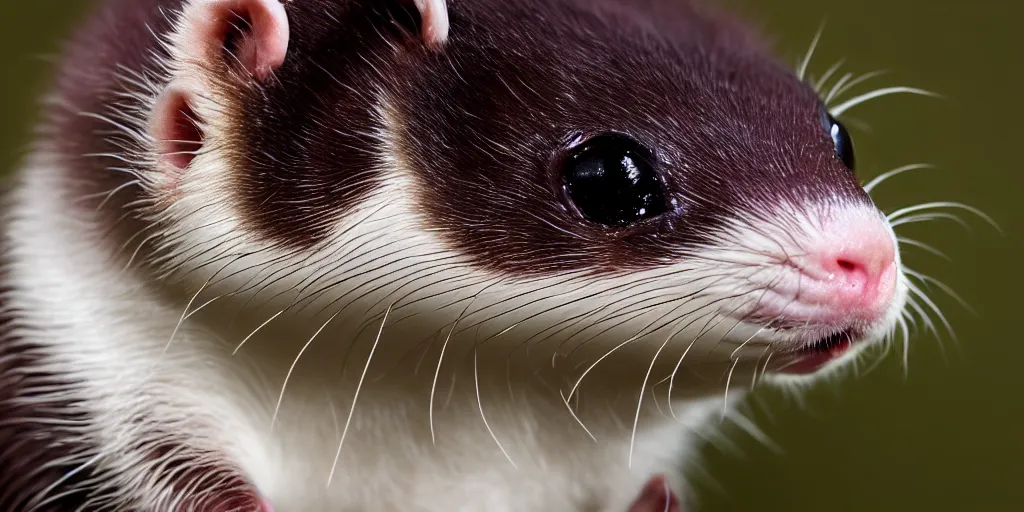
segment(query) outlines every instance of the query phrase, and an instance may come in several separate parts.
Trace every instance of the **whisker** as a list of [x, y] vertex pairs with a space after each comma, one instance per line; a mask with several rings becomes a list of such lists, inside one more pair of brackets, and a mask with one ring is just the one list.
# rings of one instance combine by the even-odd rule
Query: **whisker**
[[194, 294], [186, 305], [167, 342], [164, 347], [163, 354], [166, 355], [170, 348], [180, 328], [184, 322], [192, 305], [197, 298], [205, 289], [209, 285], [209, 280], [201, 286], [198, 291]]
[[[432, 443], [436, 443], [436, 438], [433, 417], [434, 405], [437, 382], [447, 348], [452, 336], [460, 321], [472, 306], [478, 296], [490, 287], [500, 281], [496, 281], [483, 288], [474, 295], [473, 299], [466, 306], [454, 322], [443, 343], [434, 375], [431, 387], [428, 417], [432, 441]], [[474, 358], [475, 356], [475, 348], [474, 350]]]
[[643, 397], [646, 391], [649, 379], [657, 360], [661, 353], [674, 337], [674, 335], [670, 335], [658, 349], [653, 356], [650, 364], [644, 378], [639, 392], [636, 412], [634, 418], [630, 442], [630, 447], [627, 467], [632, 468], [632, 464], [637, 428], [643, 403]]
[[833, 87], [829, 94], [824, 101], [826, 105], [830, 105], [832, 101], [840, 96], [854, 87], [871, 79], [887, 73], [887, 70], [877, 70], [875, 71], [866, 73], [855, 78], [853, 73], [849, 73], [843, 76]]
[[293, 361], [286, 375], [272, 416], [271, 429], [274, 428], [285, 393], [287, 385], [299, 360], [305, 352], [319, 335], [344, 309], [340, 310], [327, 319], [313, 335], [303, 346], [296, 357]]
[[670, 414], [673, 418], [678, 419], [674, 411], [672, 399], [672, 394], [674, 386], [675, 377], [681, 366], [683, 361], [697, 341], [695, 337], [688, 345], [678, 360], [670, 376], [669, 381], [668, 397], [667, 401]]
[[832, 66], [815, 82], [813, 86], [815, 90], [821, 93], [822, 89], [827, 82], [841, 67], [845, 63], [845, 59], [841, 59]]
[[904, 271], [907, 275], [918, 279], [927, 285], [929, 283], [935, 285], [952, 298], [959, 302], [966, 310], [975, 315], [978, 313], [950, 287], [944, 283], [932, 277], [905, 267], [904, 266]]
[[474, 375], [476, 391], [476, 397], [479, 410], [484, 424], [490, 435], [513, 468], [517, 469], [517, 466], [499, 440], [492, 429], [487, 420], [482, 407], [481, 395], [479, 385], [478, 361], [477, 350], [474, 346]]
[[758, 369], [761, 358], [765, 357], [769, 352], [771, 345], [767, 344], [764, 350], [755, 363], [754, 368], [752, 373], [751, 386], [750, 385], [751, 391], [755, 389], [758, 382]]
[[361, 389], [373, 357], [375, 351], [381, 339], [384, 328], [393, 307], [391, 304], [385, 312], [381, 325], [375, 340], [372, 346], [357, 386], [354, 392], [349, 414], [344, 426], [327, 484], [329, 488], [333, 479], [342, 450], [344, 441], [350, 426]]
[[942, 338], [927, 312], [923, 309], [917, 300], [916, 294], [912, 293], [908, 296], [907, 303], [910, 308], [914, 311], [924, 324], [927, 332], [929, 332], [937, 338], [941, 340]]
[[722, 420], [726, 419], [728, 412], [728, 397], [729, 391], [731, 384], [731, 380], [734, 372], [739, 362], [739, 359], [734, 359], [728, 373], [725, 386], [725, 391], [723, 395], [723, 401]]
[[768, 354], [768, 355], [762, 367], [761, 374], [761, 378], [763, 379], [768, 367], [772, 357], [773, 356], [775, 352], [773, 351]]
[[933, 97], [941, 97], [937, 94], [921, 89], [906, 87], [888, 87], [862, 94], [851, 99], [833, 108], [831, 114], [836, 117], [840, 116], [849, 110], [859, 105], [876, 98], [894, 94], [910, 94]]
[[957, 337], [952, 327], [939, 307], [918, 287], [908, 280], [907, 284], [912, 293], [916, 294], [936, 315], [946, 328], [954, 342], [957, 342]]
[[822, 101], [827, 105], [831, 104], [832, 99], [837, 96], [836, 91], [854, 77], [854, 73], [847, 73], [840, 77], [832, 87], [830, 91]]
[[[590, 431], [580, 419], [570, 404], [563, 391], [559, 390], [559, 393], [562, 399], [570, 413], [575, 420], [584, 430], [589, 437], [595, 442], [597, 442], [597, 440]], [[513, 398], [514, 401], [514, 395]]]
[[979, 209], [971, 206], [956, 202], [943, 201], [941, 202], [933, 202], [902, 208], [887, 215], [887, 219], [891, 221], [899, 219], [907, 214], [921, 211], [934, 210], [944, 208], [958, 209], [967, 211], [979, 217], [988, 223], [1002, 235], [1005, 234], [1000, 226], [989, 216]]
[[[678, 360], [669, 379], [668, 400], [670, 414], [673, 418], [677, 418], [675, 414], [671, 399], [676, 375], [681, 367], [683, 361], [693, 346], [706, 332], [702, 331], [692, 340]], [[684, 329], [707, 315], [703, 315], [696, 318], [684, 326], [683, 329]], [[740, 305], [737, 309], [746, 305], [750, 301], [747, 301]], [[759, 329], [758, 332], [759, 333], [764, 329]], [[759, 303], [763, 295], [758, 300]], [[758, 335], [756, 332], [754, 336]]]
[[959, 217], [955, 215], [947, 213], [931, 213], [927, 214], [921, 214], [905, 216], [895, 221], [890, 222], [891, 227], [895, 228], [899, 226], [903, 225], [940, 220], [947, 220], [955, 222], [968, 231], [971, 231], [970, 226]]
[[899, 322], [900, 328], [903, 332], [903, 379], [906, 379], [910, 373], [910, 331], [906, 324], [906, 318], [900, 317]]
[[[660, 310], [664, 306], [677, 305], [667, 312], [645, 325], [638, 334], [655, 332], [676, 322], [675, 317], [658, 324], [661, 320], [671, 317], [678, 311], [689, 304], [689, 300], [702, 294], [710, 287], [729, 276], [725, 274], [717, 274], [690, 280], [691, 285], [706, 278], [715, 278], [713, 282], [698, 290], [679, 296], [670, 296], [667, 300], [664, 293], [654, 297], [629, 303], [607, 314], [592, 321], [562, 342], [559, 346], [564, 345], [570, 340], [592, 328], [600, 328], [599, 325], [615, 322], [580, 342], [571, 350], [570, 355], [593, 340], [618, 327], [626, 324], [642, 316], [648, 311]], [[686, 314], [695, 312], [709, 305], [705, 305]], [[716, 300], [718, 302], [732, 298], [727, 297]], [[647, 302], [652, 301], [658, 301], [652, 304]]]
[[901, 244], [913, 246], [935, 255], [948, 261], [952, 261], [950, 257], [943, 252], [932, 246], [916, 240], [905, 237], [897, 237], [897, 241]]
[[826, 21], [822, 21], [813, 39], [809, 49], [805, 56], [801, 62], [796, 74], [800, 80], [804, 80], [809, 65], [817, 48], [826, 25]]
[[[104, 198], [96, 207], [96, 211], [100, 211], [115, 195], [123, 190], [133, 187], [141, 186], [141, 181], [137, 179], [124, 183], [105, 194]], [[82, 199], [87, 199], [91, 197], [86, 196]]]
[[902, 316], [898, 319], [898, 323], [903, 335], [903, 347], [902, 358], [904, 379], [908, 379], [909, 369], [909, 353], [910, 341], [909, 343], [910, 335], [907, 320]]
[[206, 308], [210, 306], [219, 300], [229, 295], [230, 294], [222, 294], [208, 300], [188, 313], [185, 318], [186, 320], [201, 312]]
[[760, 328], [754, 334], [749, 337], [742, 343], [732, 352], [730, 356], [730, 360], [735, 360], [738, 352], [739, 352], [767, 327], [764, 326]]
[[934, 169], [934, 165], [919, 163], [917, 164], [912, 164], [896, 168], [881, 174], [873, 179], [865, 185], [863, 187], [866, 192], [871, 193], [873, 189], [889, 179], [904, 173], [916, 170], [930, 169]]
[[232, 353], [233, 356], [237, 354], [250, 339], [254, 336], [264, 327], [270, 323], [275, 319], [285, 312], [285, 310], [281, 310], [260, 325], [253, 331], [242, 340], [235, 348]]
[[[584, 378], [599, 364], [605, 359], [623, 347], [652, 332], [656, 332], [662, 328], [671, 324], [671, 322], [666, 322], [651, 331], [651, 327], [660, 322], [665, 318], [687, 304], [683, 304], [676, 307], [671, 311], [651, 321], [645, 326], [635, 335], [608, 351], [586, 369], [572, 388], [568, 396], [571, 398], [580, 385]], [[716, 300], [692, 310], [682, 316], [690, 315], [707, 308], [712, 307], [725, 300], [736, 298], [741, 295], [725, 297]], [[684, 327], [691, 325], [703, 318], [708, 314], [713, 314], [713, 310], [712, 312], [698, 316]]]
[[571, 389], [568, 395], [568, 399], [572, 399], [572, 398], [580, 384], [590, 371], [603, 361], [605, 359], [623, 347], [635, 341], [639, 336], [634, 336], [624, 341], [608, 351], [587, 368]]

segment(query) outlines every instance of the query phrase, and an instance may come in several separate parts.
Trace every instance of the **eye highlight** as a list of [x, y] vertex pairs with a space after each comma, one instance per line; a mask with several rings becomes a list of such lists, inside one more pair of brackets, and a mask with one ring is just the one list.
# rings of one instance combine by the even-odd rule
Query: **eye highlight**
[[652, 152], [633, 138], [620, 133], [604, 133], [588, 139], [570, 149], [563, 163], [564, 184], [570, 198], [582, 215], [590, 221], [610, 226], [624, 226], [659, 215], [668, 210], [662, 184], [656, 171], [656, 163]]
[[826, 108], [822, 105], [821, 112], [821, 121], [823, 126], [833, 142], [836, 156], [843, 162], [846, 167], [852, 171], [855, 170], [855, 158], [853, 145], [851, 136], [845, 127], [828, 112]]

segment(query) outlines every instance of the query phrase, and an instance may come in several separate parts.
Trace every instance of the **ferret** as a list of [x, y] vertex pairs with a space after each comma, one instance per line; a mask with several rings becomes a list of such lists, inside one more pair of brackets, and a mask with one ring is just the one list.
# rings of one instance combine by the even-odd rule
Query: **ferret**
[[851, 135], [801, 72], [781, 63], [754, 29], [718, 8], [688, 0], [106, 0], [68, 41], [30, 154], [10, 185], [3, 222], [2, 329], [0, 356], [0, 509], [12, 511], [442, 511], [658, 512], [687, 510], [695, 499], [687, 482], [705, 427], [729, 415], [753, 383], [797, 387], [833, 375], [898, 332], [909, 292], [894, 232], [857, 177]]

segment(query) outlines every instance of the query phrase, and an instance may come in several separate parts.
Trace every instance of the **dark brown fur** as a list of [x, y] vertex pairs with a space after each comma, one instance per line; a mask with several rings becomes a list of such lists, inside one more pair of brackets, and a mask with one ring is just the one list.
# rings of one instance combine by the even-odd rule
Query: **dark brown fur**
[[[476, 0], [451, 2], [451, 38], [441, 52], [419, 46], [406, 11], [386, 2], [343, 2], [308, 0], [289, 5], [295, 27], [289, 57], [270, 85], [247, 89], [239, 101], [238, 144], [232, 148], [240, 195], [255, 229], [287, 247], [304, 247], [330, 236], [333, 225], [381, 179], [381, 149], [372, 135], [383, 128], [369, 115], [377, 94], [391, 102], [397, 122], [398, 149], [416, 180], [419, 201], [414, 205], [453, 248], [472, 257], [477, 265], [520, 276], [572, 271], [601, 272], [642, 269], [684, 258], [693, 244], [706, 241], [717, 225], [740, 214], [774, 216], [781, 201], [836, 197], [867, 201], [851, 172], [835, 158], [831, 140], [820, 124], [820, 100], [730, 18], [680, 2], [647, 2], [641, 9], [629, 2], [533, 1]], [[564, 195], [557, 161], [566, 141], [575, 133], [591, 134], [609, 130], [629, 133], [654, 149], [668, 194], [677, 204], [670, 214], [627, 228], [610, 228], [585, 221]]]
[[[306, 0], [286, 5], [293, 29], [287, 59], [269, 83], [258, 84], [230, 71], [231, 57], [214, 65], [237, 128], [228, 149], [239, 203], [246, 226], [278, 245], [302, 250], [331, 236], [333, 225], [373, 190], [382, 177], [381, 148], [375, 135], [382, 128], [370, 111], [381, 93], [391, 103], [398, 121], [399, 152], [417, 179], [419, 202], [414, 205], [455, 249], [471, 256], [477, 265], [519, 275], [634, 270], [684, 258], [694, 243], [703, 242], [725, 220], [739, 215], [774, 216], [780, 201], [835, 197], [867, 201], [855, 178], [834, 155], [831, 141], [819, 122], [819, 99], [734, 19], [682, 0], [560, 1], [458, 0], [451, 2], [451, 39], [441, 52], [419, 45], [417, 20], [408, 2]], [[99, 195], [126, 181], [124, 173], [103, 171], [127, 165], [114, 159], [82, 158], [88, 153], [117, 153], [132, 143], [122, 136], [96, 137], [113, 130], [107, 122], [79, 116], [77, 112], [102, 112], [123, 84], [115, 78], [116, 65], [145, 73], [157, 47], [147, 27], [166, 30], [167, 20], [154, 9], [173, 7], [181, 0], [111, 1], [100, 22], [73, 41], [59, 90], [74, 108], [54, 111], [62, 155], [88, 190]], [[556, 161], [570, 136], [612, 130], [629, 133], [651, 147], [660, 161], [660, 176], [675, 207], [669, 214], [626, 228], [610, 228], [585, 221], [564, 194]], [[109, 219], [121, 219], [126, 204], [138, 199], [138, 188], [119, 192], [107, 209]], [[145, 226], [131, 216], [120, 221], [122, 242]]]

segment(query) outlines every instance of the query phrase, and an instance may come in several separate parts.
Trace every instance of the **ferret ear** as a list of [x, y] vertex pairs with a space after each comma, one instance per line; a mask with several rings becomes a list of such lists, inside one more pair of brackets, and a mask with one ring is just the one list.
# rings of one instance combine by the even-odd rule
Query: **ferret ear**
[[177, 176], [177, 172], [186, 169], [203, 146], [205, 136], [201, 120], [196, 114], [194, 102], [198, 96], [195, 90], [185, 81], [179, 81], [168, 86], [157, 99], [151, 114], [149, 132], [154, 142], [158, 168], [170, 175]]
[[413, 3], [418, 10], [421, 22], [421, 30], [424, 43], [435, 48], [442, 45], [447, 41], [449, 29], [449, 20], [447, 6], [447, 0], [404, 0], [404, 1]]
[[258, 81], [266, 80], [285, 61], [289, 40], [289, 24], [285, 9], [279, 0], [192, 0], [186, 4], [173, 44], [183, 67], [157, 99], [151, 112], [149, 131], [154, 143], [160, 168], [172, 175], [188, 166], [202, 147], [205, 139], [203, 131], [204, 121], [197, 113], [196, 103], [205, 93], [203, 75], [226, 67], [240, 72]]
[[281, 0], [193, 0], [185, 7], [181, 34], [181, 48], [199, 63], [216, 64], [218, 59], [228, 59], [227, 65], [237, 66], [259, 80], [265, 79], [284, 62], [289, 42], [289, 24], [286, 12]]

